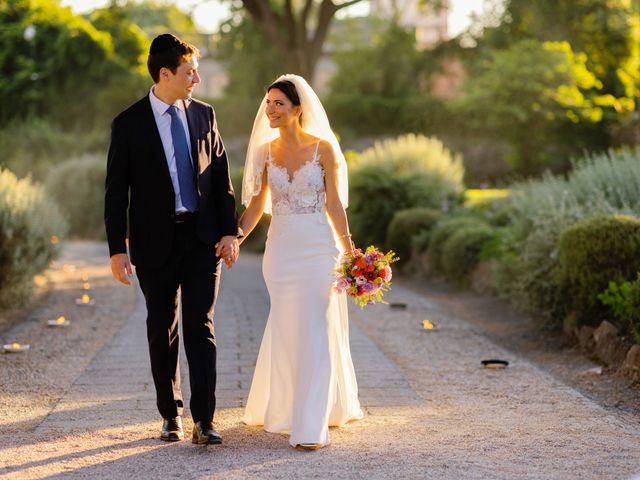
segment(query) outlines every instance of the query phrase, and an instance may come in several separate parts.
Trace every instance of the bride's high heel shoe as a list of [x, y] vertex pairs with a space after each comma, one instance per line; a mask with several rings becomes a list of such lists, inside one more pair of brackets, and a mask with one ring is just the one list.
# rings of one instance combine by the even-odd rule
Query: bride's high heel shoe
[[300, 449], [312, 451], [315, 450], [319, 450], [323, 445], [319, 443], [305, 443], [301, 444], [297, 444], [296, 447], [300, 448]]

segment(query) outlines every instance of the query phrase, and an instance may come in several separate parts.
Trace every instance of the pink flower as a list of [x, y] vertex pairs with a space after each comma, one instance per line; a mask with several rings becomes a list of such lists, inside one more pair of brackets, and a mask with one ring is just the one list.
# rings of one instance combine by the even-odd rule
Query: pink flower
[[338, 292], [342, 292], [346, 290], [349, 287], [350, 283], [345, 277], [342, 277], [337, 280], [335, 284], [335, 288]]
[[383, 279], [384, 281], [388, 282], [391, 280], [392, 274], [391, 268], [389, 266], [385, 266], [385, 267], [379, 270], [379, 278]]

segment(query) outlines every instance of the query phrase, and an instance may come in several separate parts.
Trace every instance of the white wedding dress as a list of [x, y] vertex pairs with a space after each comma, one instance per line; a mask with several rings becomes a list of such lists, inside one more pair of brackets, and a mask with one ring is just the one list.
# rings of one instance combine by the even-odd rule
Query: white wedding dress
[[272, 216], [263, 261], [263, 272], [270, 297], [271, 307], [259, 353], [243, 420], [248, 425], [264, 425], [265, 431], [290, 434], [290, 444], [330, 444], [328, 426], [342, 426], [348, 421], [364, 417], [358, 399], [357, 385], [349, 347], [348, 314], [345, 294], [337, 294], [332, 290], [339, 249], [325, 209], [324, 172], [320, 163], [316, 146], [313, 157], [296, 170], [290, 179], [286, 169], [273, 163], [269, 149], [267, 164], [268, 183], [272, 200]]

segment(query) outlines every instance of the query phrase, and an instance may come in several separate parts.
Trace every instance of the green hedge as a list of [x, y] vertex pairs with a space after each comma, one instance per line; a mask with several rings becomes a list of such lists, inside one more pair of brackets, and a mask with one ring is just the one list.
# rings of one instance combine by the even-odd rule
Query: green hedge
[[70, 233], [73, 237], [88, 239], [101, 239], [105, 237], [103, 216], [104, 208], [104, 185], [106, 169], [106, 159], [102, 156], [92, 155], [72, 159], [62, 162], [51, 169], [46, 184], [47, 191], [57, 201], [70, 224]]
[[402, 210], [395, 213], [388, 227], [386, 238], [387, 238], [386, 246], [390, 249], [393, 249], [400, 258], [399, 264], [406, 264], [410, 259], [412, 252], [412, 239], [418, 235], [427, 235], [442, 216], [440, 211], [433, 209], [421, 207]]
[[438, 222], [432, 231], [428, 251], [429, 258], [434, 269], [440, 273], [444, 273], [444, 260], [443, 262], [445, 244], [458, 231], [467, 228], [488, 228], [487, 223], [475, 217], [460, 216], [462, 217], [449, 217]]
[[444, 276], [448, 279], [461, 284], [467, 283], [468, 278], [471, 273], [478, 264], [483, 246], [494, 237], [494, 231], [489, 225], [468, 223], [467, 225], [461, 224], [445, 242], [442, 247], [442, 252], [441, 265]]
[[33, 276], [45, 270], [57, 252], [56, 242], [53, 236], [62, 237], [66, 232], [66, 223], [55, 203], [45, 195], [45, 190], [27, 178], [20, 180], [12, 173], [5, 169], [0, 169], [0, 306], [18, 305], [24, 303], [30, 296], [33, 286]]
[[608, 311], [598, 302], [598, 295], [605, 290], [612, 279], [616, 282], [635, 279], [640, 267], [640, 218], [624, 215], [600, 215], [579, 221], [562, 231], [558, 244], [559, 250], [558, 280], [561, 294], [565, 301], [567, 310], [575, 312], [578, 316], [578, 322], [582, 324], [597, 324]]
[[406, 135], [395, 139], [382, 142], [354, 157], [350, 162], [350, 206], [348, 211], [350, 223], [354, 236], [354, 241], [359, 245], [385, 245], [388, 226], [397, 211], [414, 207], [424, 207], [438, 209], [444, 204], [452, 205], [458, 203], [463, 186], [464, 169], [460, 159], [449, 152], [438, 139], [413, 135]]
[[[332, 93], [326, 103], [327, 108], [337, 127], [356, 135], [370, 135], [409, 132], [427, 132], [431, 134], [438, 134], [450, 130], [452, 125], [457, 123], [455, 117], [442, 99], [428, 96], [392, 97], [372, 94], [371, 95]], [[388, 121], [392, 118], [393, 122]]]

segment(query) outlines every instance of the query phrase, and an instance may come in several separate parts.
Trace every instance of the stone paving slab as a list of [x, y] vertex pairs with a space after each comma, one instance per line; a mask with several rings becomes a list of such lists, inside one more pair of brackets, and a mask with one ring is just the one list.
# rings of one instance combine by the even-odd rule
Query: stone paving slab
[[[331, 431], [332, 446], [316, 452], [300, 452], [289, 447], [286, 436], [266, 433], [261, 428], [244, 426], [240, 421], [268, 310], [268, 298], [260, 273], [260, 257], [245, 254], [231, 272], [225, 271], [216, 317], [220, 378], [215, 422], [224, 439], [223, 446], [198, 447], [187, 441], [168, 445], [156, 439], [160, 428], [147, 355], [143, 304], [139, 297], [137, 307], [108, 345], [94, 358], [36, 430], [10, 438], [0, 436], [0, 478], [153, 478], [162, 477], [239, 479], [244, 478], [410, 478], [564, 479], [568, 478], [621, 479], [640, 472], [640, 436], [638, 424], [612, 414], [518, 356], [502, 350], [429, 299], [396, 287], [388, 299], [409, 304], [405, 312], [377, 306], [363, 310], [351, 308], [351, 346], [366, 418]], [[511, 366], [501, 371], [479, 368], [479, 359], [491, 356], [508, 358]], [[182, 369], [187, 437], [192, 426], [188, 416], [188, 371], [183, 357]], [[423, 332], [417, 327], [425, 317], [441, 326], [437, 332]]]

